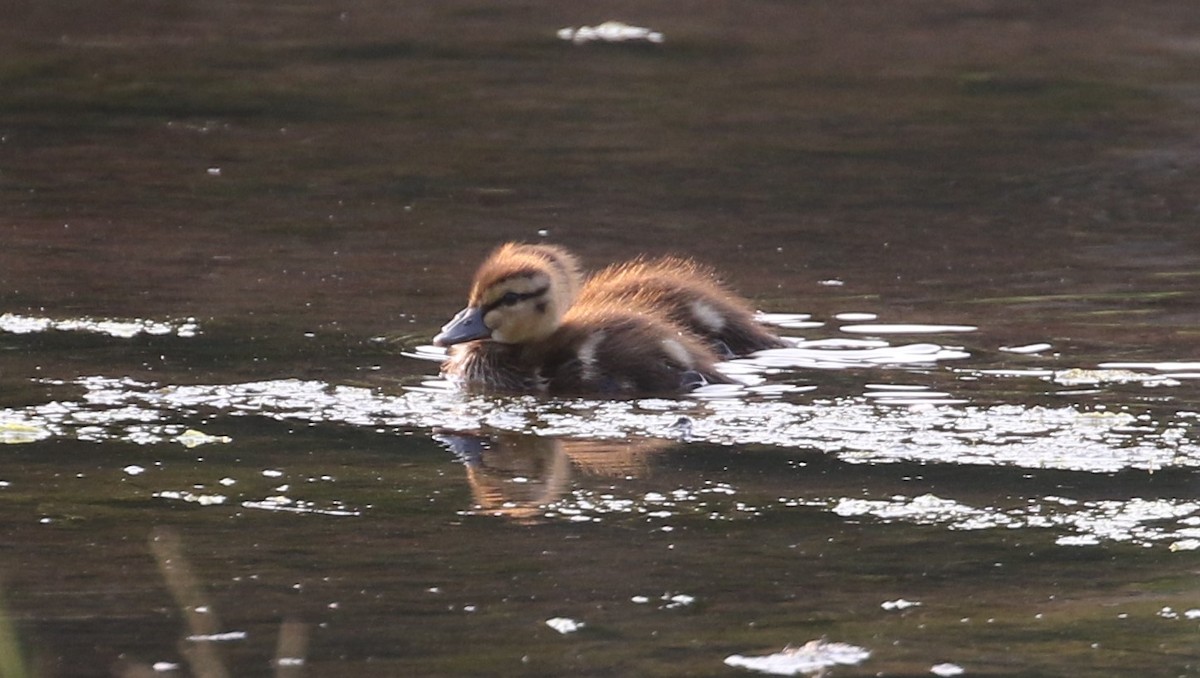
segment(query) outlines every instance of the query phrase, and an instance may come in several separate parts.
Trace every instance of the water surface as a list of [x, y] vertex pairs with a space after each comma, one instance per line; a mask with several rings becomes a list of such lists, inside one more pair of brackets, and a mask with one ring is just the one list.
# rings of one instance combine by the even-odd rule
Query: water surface
[[[1200, 664], [1196, 552], [1200, 550], [1197, 241], [1197, 11], [1187, 2], [1161, 2], [1132, 12], [1122, 3], [703, 3], [687, 10], [636, 4], [332, 3], [90, 3], [18, 1], [0, 30], [0, 426], [0, 518], [9, 537], [0, 557], [5, 608], [25, 663], [35, 675], [504, 675], [747, 675], [763, 656], [828, 675], [1184, 675]], [[727, 364], [747, 385], [677, 397], [608, 401], [464, 396], [446, 388], [425, 345], [461, 303], [476, 262], [508, 239], [563, 243], [593, 267], [643, 252], [688, 254], [715, 266], [797, 345]], [[662, 32], [663, 43], [572, 44], [556, 32], [615, 19]]]

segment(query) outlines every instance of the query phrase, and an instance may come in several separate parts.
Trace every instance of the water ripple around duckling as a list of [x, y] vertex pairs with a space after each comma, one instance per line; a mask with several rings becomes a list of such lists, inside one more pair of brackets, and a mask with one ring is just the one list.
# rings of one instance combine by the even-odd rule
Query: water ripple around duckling
[[[790, 340], [792, 345], [724, 363], [721, 368], [746, 383], [740, 386], [712, 385], [679, 399], [590, 400], [476, 396], [460, 393], [438, 379], [402, 389], [372, 388], [290, 379], [219, 385], [171, 385], [100, 376], [82, 378], [70, 385], [83, 388], [82, 397], [0, 410], [0, 442], [30, 442], [50, 437], [154, 443], [172, 440], [189, 429], [188, 421], [200, 415], [260, 416], [278, 420], [342, 424], [391, 430], [510, 431], [537, 435], [608, 439], [631, 436], [737, 445], [758, 444], [819, 450], [850, 463], [918, 462], [1058, 469], [1102, 473], [1130, 469], [1191, 468], [1200, 464], [1195, 412], [1160, 406], [1172, 397], [1158, 394], [1152, 411], [1145, 396], [1120, 394], [1118, 404], [1080, 397], [1125, 388], [1186, 389], [1200, 373], [1200, 363], [1178, 361], [1102, 363], [1095, 368], [1064, 367], [1035, 355], [1050, 349], [1044, 343], [1012, 348], [1021, 366], [957, 367], [973, 355], [964, 347], [930, 342], [894, 344], [877, 336]], [[134, 332], [173, 332], [193, 338], [200, 330], [191, 320], [181, 323], [52, 321], [26, 318], [16, 325], [29, 331], [101, 331], [113, 324], [119, 337]], [[979, 402], [1012, 383], [1034, 381], [1055, 397], [1074, 397], [1074, 401], [1034, 404]], [[827, 396], [821, 375], [868, 373], [870, 382]], [[804, 314], [763, 314], [761, 320], [779, 326], [809, 322]], [[973, 326], [892, 326], [897, 331], [971, 331]], [[445, 359], [441, 349], [423, 346], [406, 355], [432, 361]], [[864, 320], [871, 314], [845, 315]]]
[[80, 399], [0, 410], [0, 431], [10, 431], [16, 442], [53, 436], [91, 440], [122, 440], [145, 444], [169, 441], [189, 429], [188, 422], [201, 415], [261, 416], [282, 421], [335, 423], [397, 431], [420, 428], [466, 431], [502, 431], [585, 438], [651, 437], [734, 445], [759, 444], [821, 450], [849, 463], [921, 462], [1070, 470], [1103, 473], [1132, 469], [1192, 468], [1200, 465], [1200, 447], [1195, 440], [1197, 412], [1181, 411], [1165, 421], [1135, 410], [1111, 410], [1103, 405], [976, 405], [946, 398], [941, 391], [874, 384], [866, 395], [800, 402], [776, 397], [731, 397], [603, 401], [580, 399], [497, 398], [466, 395], [433, 385], [391, 394], [369, 388], [290, 379], [222, 385], [161, 385], [129, 379], [96, 376], [74, 382], [85, 391]]
[[[1020, 357], [973, 367], [968, 349], [929, 342], [894, 345], [880, 338], [840, 337], [809, 341], [795, 339], [790, 347], [765, 351], [721, 365], [746, 384], [706, 386], [687, 397], [610, 400], [465, 395], [437, 378], [410, 387], [341, 385], [317, 380], [281, 379], [228, 384], [162, 384], [120, 377], [94, 376], [71, 381], [45, 381], [65, 396], [47, 403], [0, 409], [0, 443], [23, 444], [52, 438], [193, 446], [230, 443], [219, 429], [222, 415], [369, 428], [384, 436], [419, 430], [459, 432], [487, 437], [506, 432], [547, 440], [663, 440], [737, 446], [757, 444], [824, 455], [847, 465], [910, 464], [1068, 471], [1095, 474], [1200, 467], [1199, 412], [1179, 407], [1200, 373], [1200, 364], [1188, 361], [1106, 362], [1093, 367], [1066, 367], [1049, 344], [1035, 343], [995, 351]], [[584, 486], [540, 494], [530, 505], [501, 505], [501, 513], [541, 519], [593, 522], [616, 518], [650, 521], [655, 530], [668, 531], [680, 520], [751, 520], [767, 511], [819, 509], [845, 518], [939, 526], [953, 530], [1040, 528], [1056, 530], [1061, 546], [1080, 546], [1110, 541], [1168, 545], [1173, 550], [1200, 550], [1200, 503], [1173, 498], [1087, 499], [1046, 494], [1001, 507], [933, 493], [844, 496], [817, 490], [765, 498], [731, 484], [698, 478], [696, 485], [633, 492]], [[289, 497], [286, 482], [239, 505], [265, 511], [355, 516], [363, 509], [338, 502], [315, 503]], [[225, 492], [163, 489], [155, 497], [197, 505], [222, 505], [231, 499]], [[94, 331], [71, 323], [54, 326], [42, 323], [29, 331]], [[444, 357], [440, 350], [422, 346], [411, 355], [436, 362]], [[1028, 394], [1031, 383], [1045, 396], [1042, 400], [1018, 396], [1005, 403], [999, 393]], [[537, 480], [515, 475], [504, 482], [534, 487]], [[120, 337], [142, 324], [120, 324]], [[779, 324], [809, 322], [789, 316]], [[196, 431], [198, 419], [214, 431]], [[169, 331], [195, 332], [186, 324]]]

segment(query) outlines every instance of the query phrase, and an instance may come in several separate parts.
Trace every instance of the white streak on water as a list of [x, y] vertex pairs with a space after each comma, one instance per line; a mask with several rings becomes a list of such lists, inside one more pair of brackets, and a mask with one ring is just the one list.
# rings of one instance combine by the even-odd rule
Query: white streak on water
[[688, 418], [688, 440], [724, 444], [762, 444], [820, 450], [850, 463], [918, 462], [1052, 469], [1105, 473], [1131, 469], [1200, 468], [1200, 449], [1192, 422], [1140, 422], [1133, 414], [1079, 406], [977, 405], [940, 405], [931, 397], [920, 407], [879, 406], [861, 397], [806, 403], [772, 399], [729, 398], [628, 401], [478, 397], [434, 389], [386, 394], [372, 389], [298, 380], [278, 380], [234, 384], [166, 386], [124, 379], [89, 377], [75, 382], [86, 390], [80, 402], [61, 402], [0, 410], [0, 422], [19, 422], [55, 437], [153, 444], [173, 439], [188, 429], [187, 422], [216, 411], [227, 416], [258, 416], [283, 421], [348, 424], [398, 433], [418, 427], [468, 432], [489, 429], [538, 435], [606, 439], [630, 436], [676, 439], [679, 419]]
[[662, 33], [648, 28], [630, 25], [619, 21], [607, 21], [595, 26], [566, 27], [558, 30], [556, 34], [560, 40], [571, 42], [576, 45], [581, 45], [594, 42], [612, 43], [639, 42], [661, 44], [666, 40]]
[[583, 622], [568, 618], [560, 617], [556, 617], [545, 620], [546, 625], [561, 634], [567, 634], [576, 632], [583, 628], [586, 624]]
[[792, 676], [802, 674], [815, 674], [833, 666], [858, 664], [870, 657], [870, 652], [864, 648], [844, 643], [815, 640], [798, 647], [788, 647], [779, 652], [768, 655], [756, 656], [730, 655], [723, 661], [726, 665], [772, 675]]
[[86, 317], [59, 319], [5, 313], [0, 316], [0, 332], [7, 332], [15, 334], [26, 334], [53, 331], [95, 333], [120, 338], [130, 338], [140, 334], [155, 335], [164, 335], [173, 334], [180, 337], [192, 337], [199, 333], [199, 325], [193, 317], [178, 321], [158, 321], [142, 319], [110, 319]]
[[830, 500], [831, 512], [843, 517], [867, 517], [884, 522], [902, 522], [920, 525], [936, 525], [947, 529], [968, 531], [999, 528], [1012, 529], [1049, 528], [1066, 532], [1055, 541], [1062, 546], [1088, 546], [1108, 542], [1128, 542], [1144, 546], [1168, 542], [1174, 551], [1181, 549], [1174, 545], [1183, 540], [1200, 537], [1200, 501], [1181, 499], [1146, 499], [1078, 501], [1049, 496], [1013, 507], [975, 506], [930, 494], [915, 497], [895, 496], [885, 500], [846, 498]]
[[967, 325], [908, 324], [859, 324], [857, 325], [846, 325], [839, 328], [844, 332], [860, 334], [927, 334], [976, 332], [979, 328], [975, 326]]

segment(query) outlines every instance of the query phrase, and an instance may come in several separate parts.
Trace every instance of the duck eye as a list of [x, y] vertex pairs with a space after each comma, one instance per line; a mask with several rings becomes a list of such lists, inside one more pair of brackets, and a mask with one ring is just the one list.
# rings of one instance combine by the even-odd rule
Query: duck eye
[[500, 305], [510, 306], [514, 305], [521, 299], [521, 295], [513, 291], [509, 291], [502, 296], [499, 301]]

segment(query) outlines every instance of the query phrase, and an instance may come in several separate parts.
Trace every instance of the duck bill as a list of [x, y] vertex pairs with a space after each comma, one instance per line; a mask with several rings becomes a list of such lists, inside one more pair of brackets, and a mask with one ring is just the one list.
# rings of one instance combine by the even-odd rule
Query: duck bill
[[434, 345], [441, 346], [448, 346], [468, 341], [490, 337], [491, 331], [484, 323], [483, 314], [479, 308], [473, 307], [467, 307], [462, 310], [449, 322], [442, 327], [440, 333], [433, 338]]

